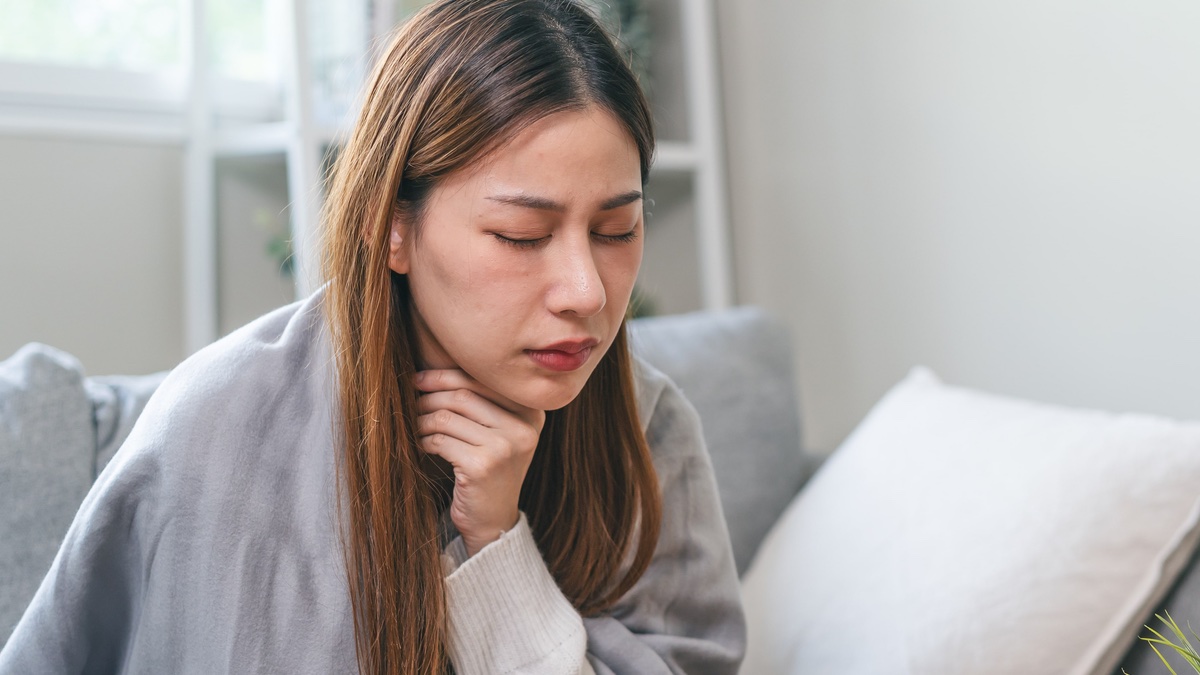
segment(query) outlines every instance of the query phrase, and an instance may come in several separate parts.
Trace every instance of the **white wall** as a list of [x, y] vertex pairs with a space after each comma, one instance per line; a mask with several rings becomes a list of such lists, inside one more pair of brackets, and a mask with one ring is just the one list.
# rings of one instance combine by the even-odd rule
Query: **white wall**
[[833, 449], [886, 389], [916, 363], [928, 364], [949, 381], [1054, 402], [1200, 419], [1200, 39], [1200, 4], [1186, 0], [890, 1], [718, 0], [740, 299], [769, 307], [786, 317], [794, 329], [807, 445], [821, 452]]
[[225, 159], [219, 161], [216, 175], [218, 235], [218, 260], [219, 334], [224, 335], [249, 322], [269, 310], [293, 302], [295, 295], [293, 279], [282, 272], [277, 261], [268, 254], [268, 242], [274, 234], [289, 237], [289, 219], [285, 162], [282, 155]]
[[[77, 356], [91, 375], [146, 373], [173, 367], [184, 357], [182, 267], [182, 150], [181, 146], [71, 137], [48, 137], [0, 134], [0, 339], [0, 361], [27, 342], [39, 340]], [[282, 158], [221, 161], [217, 174], [220, 329], [222, 335], [267, 311], [293, 300], [293, 283], [279, 274], [278, 265], [265, 251], [272, 232], [287, 228], [286, 193]]]
[[0, 360], [28, 341], [40, 341], [70, 352], [81, 360], [89, 374], [143, 373], [171, 367], [182, 358], [180, 184], [183, 152], [177, 147], [59, 138], [0, 135], [0, 326]]

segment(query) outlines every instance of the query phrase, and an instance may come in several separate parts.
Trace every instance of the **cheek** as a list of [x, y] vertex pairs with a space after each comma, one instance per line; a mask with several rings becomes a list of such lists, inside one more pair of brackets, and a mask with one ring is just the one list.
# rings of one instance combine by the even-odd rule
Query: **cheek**
[[464, 321], [475, 311], [471, 305], [477, 299], [473, 289], [475, 275], [462, 256], [451, 256], [439, 248], [428, 245], [416, 258], [409, 274], [409, 280], [414, 308], [420, 316], [434, 339], [444, 347], [450, 347], [459, 340], [457, 336], [465, 330]]
[[419, 304], [423, 315], [432, 318], [433, 322], [447, 328], [452, 324], [470, 323], [474, 330], [481, 331], [506, 323], [505, 319], [514, 317], [513, 307], [526, 304], [533, 285], [529, 279], [528, 266], [518, 265], [483, 247], [463, 244], [461, 248], [428, 259], [419, 276], [419, 288], [414, 288], [414, 297]]
[[420, 285], [425, 296], [438, 298], [452, 307], [471, 303], [487, 285], [486, 280], [491, 273], [489, 261], [478, 253], [463, 237], [444, 241], [439, 241], [437, 246], [431, 246], [420, 254], [420, 266], [415, 266], [413, 277], [414, 283]]
[[643, 249], [640, 242], [636, 245], [619, 247], [602, 252], [598, 257], [598, 262], [602, 267], [601, 275], [607, 292], [611, 301], [619, 297], [626, 301], [631, 293], [639, 271], [642, 258]]

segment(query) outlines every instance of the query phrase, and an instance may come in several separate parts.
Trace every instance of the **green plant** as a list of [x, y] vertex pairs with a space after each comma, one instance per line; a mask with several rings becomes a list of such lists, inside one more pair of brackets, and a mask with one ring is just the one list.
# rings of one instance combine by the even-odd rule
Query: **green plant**
[[280, 275], [285, 278], [291, 277], [294, 271], [294, 252], [289, 225], [285, 219], [280, 218], [280, 214], [272, 212], [266, 209], [257, 209], [254, 219], [257, 227], [267, 235], [265, 253], [277, 264]]
[[[1157, 614], [1155, 616], [1159, 621], [1165, 624], [1178, 642], [1173, 642], [1158, 631], [1148, 625], [1144, 627], [1151, 632], [1154, 637], [1141, 636], [1140, 639], [1146, 641], [1162, 661], [1172, 675], [1178, 675], [1164, 654], [1159, 650], [1159, 646], [1168, 647], [1182, 657], [1185, 661], [1196, 673], [1200, 673], [1200, 654], [1190, 641], [1187, 636], [1168, 612], [1164, 611], [1165, 617]], [[1188, 630], [1200, 645], [1200, 638], [1188, 623]], [[1121, 671], [1127, 675], [1126, 671]]]

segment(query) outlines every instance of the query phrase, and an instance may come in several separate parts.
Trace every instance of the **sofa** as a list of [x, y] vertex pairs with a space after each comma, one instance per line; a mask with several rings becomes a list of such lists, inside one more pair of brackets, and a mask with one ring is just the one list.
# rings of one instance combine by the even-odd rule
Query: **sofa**
[[[1169, 672], [1138, 634], [1160, 609], [1200, 622], [1200, 577], [1196, 560], [1196, 499], [1187, 511], [1189, 489], [1200, 495], [1200, 474], [1190, 462], [1200, 454], [1200, 428], [1193, 424], [1054, 408], [944, 385], [926, 369], [917, 369], [891, 392], [828, 460], [803, 452], [789, 336], [781, 323], [757, 308], [638, 319], [630, 330], [633, 350], [675, 380], [699, 411], [747, 601], [751, 649], [744, 673], [823, 673], [881, 675], [892, 673], [1122, 673], [1149, 675]], [[0, 638], [5, 641], [46, 571], [81, 499], [121, 443], [164, 374], [90, 378], [75, 357], [33, 342], [0, 363]], [[1112, 456], [1121, 459], [1141, 447], [1154, 470], [1133, 470], [1116, 459], [1076, 465], [1079, 456], [1102, 457], [1116, 438]], [[1071, 501], [1078, 483], [1090, 484], [1087, 501]], [[1039, 448], [1044, 436], [1058, 439], [1051, 448]], [[1031, 548], [1033, 553], [1014, 557], [1011, 550]]]

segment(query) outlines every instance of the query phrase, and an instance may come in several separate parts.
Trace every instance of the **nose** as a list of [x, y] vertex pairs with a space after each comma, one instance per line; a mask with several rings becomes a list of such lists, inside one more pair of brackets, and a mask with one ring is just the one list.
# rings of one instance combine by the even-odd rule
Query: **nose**
[[570, 313], [582, 317], [589, 317], [598, 314], [606, 304], [606, 295], [591, 243], [586, 234], [582, 241], [565, 242], [551, 263], [553, 282], [549, 291], [548, 300], [549, 309], [557, 314]]

